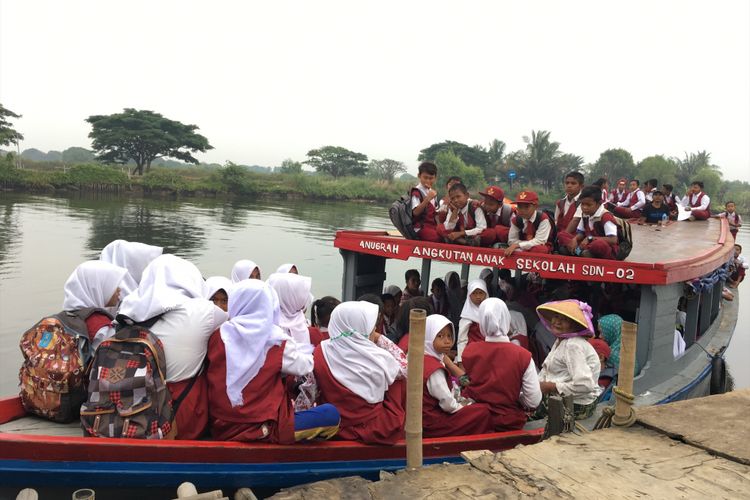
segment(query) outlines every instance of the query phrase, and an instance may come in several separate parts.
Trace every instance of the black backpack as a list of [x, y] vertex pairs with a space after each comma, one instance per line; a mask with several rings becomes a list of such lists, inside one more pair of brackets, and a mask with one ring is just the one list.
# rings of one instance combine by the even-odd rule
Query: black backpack
[[405, 195], [401, 196], [400, 199], [395, 201], [390, 208], [389, 213], [390, 218], [393, 224], [403, 237], [407, 239], [415, 240], [419, 239], [418, 234], [415, 230], [412, 217], [411, 200], [411, 191]]

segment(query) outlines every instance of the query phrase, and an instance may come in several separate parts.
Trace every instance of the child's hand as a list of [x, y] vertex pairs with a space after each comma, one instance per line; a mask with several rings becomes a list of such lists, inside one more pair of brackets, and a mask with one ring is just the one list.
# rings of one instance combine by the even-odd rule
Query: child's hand
[[377, 344], [378, 341], [381, 335], [381, 334], [376, 331], [373, 331], [370, 335], [369, 337], [372, 342], [376, 344]]
[[447, 235], [449, 236], [447, 236], [450, 241], [454, 241], [462, 237], [463, 236], [461, 231], [455, 231], [457, 232], [452, 232]]
[[518, 243], [514, 243], [509, 246], [509, 247], [505, 249], [504, 254], [506, 256], [510, 256], [518, 247], [519, 249], [519, 245]]
[[571, 239], [573, 240], [570, 240], [567, 246], [567, 248], [571, 254], [574, 254], [578, 244], [576, 239]]
[[437, 195], [438, 194], [436, 190], [432, 189], [430, 189], [427, 194], [426, 198], [429, 200], [430, 200], [434, 199]]

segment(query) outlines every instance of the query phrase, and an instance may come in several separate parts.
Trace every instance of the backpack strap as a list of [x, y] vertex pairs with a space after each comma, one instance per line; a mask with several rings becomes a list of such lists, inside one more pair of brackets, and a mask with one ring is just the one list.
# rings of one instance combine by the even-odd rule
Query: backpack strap
[[183, 390], [178, 397], [172, 400], [172, 406], [173, 414], [176, 415], [180, 406], [183, 401], [187, 396], [193, 387], [196, 381], [201, 375], [204, 371], [207, 365], [207, 360], [205, 357], [198, 373], [193, 377], [191, 379], [187, 386]]
[[162, 313], [149, 319], [141, 322], [137, 322], [133, 320], [129, 317], [122, 314], [118, 314], [115, 319], [117, 323], [116, 331], [118, 332], [124, 328], [134, 326], [139, 326], [150, 330], [153, 325], [167, 313]]

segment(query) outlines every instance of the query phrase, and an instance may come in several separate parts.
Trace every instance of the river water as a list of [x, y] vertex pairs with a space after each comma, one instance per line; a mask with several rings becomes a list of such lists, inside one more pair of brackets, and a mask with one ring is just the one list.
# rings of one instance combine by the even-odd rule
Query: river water
[[[76, 266], [84, 260], [97, 258], [103, 246], [117, 238], [163, 246], [166, 252], [174, 253], [195, 263], [205, 276], [228, 275], [235, 261], [246, 257], [258, 262], [265, 277], [284, 262], [296, 263], [301, 273], [312, 277], [314, 296], [341, 296], [342, 258], [332, 244], [336, 229], [371, 230], [392, 228], [385, 205], [340, 202], [196, 199], [178, 200], [77, 196], [57, 197], [7, 193], [0, 193], [0, 397], [17, 393], [18, 369], [22, 360], [18, 346], [19, 335], [42, 317], [60, 311], [62, 303], [64, 282]], [[750, 350], [750, 338], [742, 326], [750, 323], [750, 307], [741, 310], [737, 329], [727, 357], [737, 387], [750, 387], [750, 365], [744, 358]], [[388, 282], [403, 287], [403, 272], [410, 267], [420, 268], [420, 261], [387, 260]], [[433, 277], [442, 275], [458, 266], [435, 262], [432, 269]], [[750, 249], [748, 231], [739, 238]], [[472, 268], [472, 277], [481, 269]]]

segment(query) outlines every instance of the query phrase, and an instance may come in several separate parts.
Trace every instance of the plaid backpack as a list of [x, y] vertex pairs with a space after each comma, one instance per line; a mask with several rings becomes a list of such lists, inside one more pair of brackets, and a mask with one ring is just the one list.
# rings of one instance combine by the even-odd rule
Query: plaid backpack
[[88, 331], [85, 321], [94, 313], [104, 314], [111, 319], [111, 315], [103, 309], [95, 308], [86, 308], [76, 311], [63, 311], [55, 315], [41, 319], [37, 324], [23, 334], [19, 344], [24, 360], [19, 372], [21, 401], [25, 410], [38, 416], [59, 422], [70, 422], [78, 418], [80, 406], [86, 399], [86, 370], [91, 359]]
[[118, 438], [171, 439], [175, 436], [174, 415], [170, 392], [166, 385], [165, 371], [166, 367], [165, 356], [161, 342], [149, 329], [159, 318], [154, 318], [147, 323], [134, 324], [127, 318], [118, 315], [117, 319], [121, 326], [114, 336], [104, 341], [98, 348], [92, 363], [88, 388], [88, 398], [81, 408], [81, 424], [85, 436]]

